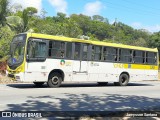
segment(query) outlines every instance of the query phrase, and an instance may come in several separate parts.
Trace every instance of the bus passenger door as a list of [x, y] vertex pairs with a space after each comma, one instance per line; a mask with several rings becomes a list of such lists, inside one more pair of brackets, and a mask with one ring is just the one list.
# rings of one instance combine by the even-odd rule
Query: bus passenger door
[[79, 81], [77, 82], [83, 81], [87, 81], [88, 79], [88, 60], [87, 62], [88, 56], [88, 44], [78, 43], [76, 43], [72, 44], [74, 45], [73, 50], [74, 48], [74, 53], [73, 51], [74, 55], [73, 70], [73, 74], [72, 81]]

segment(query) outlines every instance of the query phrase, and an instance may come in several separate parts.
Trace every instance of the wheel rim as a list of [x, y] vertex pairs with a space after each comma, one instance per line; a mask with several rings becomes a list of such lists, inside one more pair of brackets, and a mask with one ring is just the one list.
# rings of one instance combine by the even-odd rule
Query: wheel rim
[[56, 76], [54, 76], [51, 80], [51, 81], [53, 85], [57, 85], [59, 81], [59, 78]]
[[123, 76], [121, 79], [121, 83], [122, 81], [123, 85], [126, 81], [126, 77]]

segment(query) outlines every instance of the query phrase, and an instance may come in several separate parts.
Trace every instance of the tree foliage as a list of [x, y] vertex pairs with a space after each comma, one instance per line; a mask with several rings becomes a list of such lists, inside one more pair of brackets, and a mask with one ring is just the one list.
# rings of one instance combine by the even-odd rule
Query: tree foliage
[[4, 26], [6, 27], [1, 27], [0, 30], [0, 57], [6, 57], [4, 56], [8, 55], [9, 51], [10, 43], [12, 39], [15, 34], [13, 31], [12, 32], [8, 26]]
[[160, 32], [159, 32], [152, 34], [150, 37], [149, 46], [152, 47], [157, 47], [160, 51]]
[[24, 28], [24, 26], [23, 19], [18, 16], [10, 16], [6, 18], [7, 20], [7, 24], [10, 28], [12, 30], [16, 32], [16, 33], [20, 33], [23, 32]]
[[119, 43], [132, 45], [139, 46], [152, 47], [156, 47], [160, 48], [160, 32], [154, 33], [150, 33], [144, 30], [139, 30], [132, 28], [132, 27], [125, 24], [124, 23], [115, 21], [114, 24], [110, 24], [107, 19], [100, 15], [88, 16], [81, 14], [73, 14], [69, 16], [63, 13], [59, 12], [54, 16], [46, 16], [46, 12], [43, 8], [40, 15], [38, 14], [40, 11], [33, 7], [29, 7], [24, 9], [23, 10], [21, 5], [17, 5], [9, 6], [8, 8], [8, 1], [10, 0], [0, 0], [0, 47], [3, 51], [4, 50], [4, 46], [6, 47], [5, 52], [0, 52], [0, 56], [6, 56], [9, 50], [9, 44], [13, 36], [14, 35], [23, 32], [30, 31], [34, 31], [34, 32], [47, 34], [54, 35], [61, 35], [70, 37], [77, 38], [83, 35], [88, 37], [93, 40], [97, 40], [102, 41]]
[[8, 1], [6, 0], [0, 0], [0, 24], [3, 26], [5, 26], [6, 21], [6, 17], [8, 12], [7, 5], [8, 7]]

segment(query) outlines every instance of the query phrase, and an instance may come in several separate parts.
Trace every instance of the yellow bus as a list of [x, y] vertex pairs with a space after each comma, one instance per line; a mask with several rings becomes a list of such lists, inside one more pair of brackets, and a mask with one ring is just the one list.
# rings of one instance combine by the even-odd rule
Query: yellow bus
[[87, 40], [65, 37], [33, 33], [22, 33], [14, 37], [10, 46], [10, 57], [8, 60], [8, 64], [7, 68], [8, 72], [8, 76], [13, 78], [18, 81], [27, 82], [32, 82], [36, 85], [42, 85], [46, 82], [49, 87], [59, 87], [62, 82], [95, 82], [101, 85], [105, 85], [109, 82], [113, 82], [114, 85], [125, 86], [130, 82], [134, 81], [145, 80], [158, 80], [158, 52], [157, 48], [152, 49], [152, 48], [139, 47], [120, 44], [110, 43], [97, 41]]

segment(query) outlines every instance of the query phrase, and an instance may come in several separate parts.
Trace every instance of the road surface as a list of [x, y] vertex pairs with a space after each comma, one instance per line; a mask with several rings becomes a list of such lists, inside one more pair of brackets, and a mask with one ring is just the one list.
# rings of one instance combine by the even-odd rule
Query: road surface
[[118, 87], [111, 84], [106, 85], [108, 86], [100, 86], [95, 83], [77, 84], [73, 83], [69, 84], [64, 84], [59, 88], [49, 88], [45, 85], [42, 87], [38, 88], [31, 84], [16, 84], [0, 85], [0, 111], [111, 111], [142, 110], [151, 110], [158, 109], [160, 112], [160, 81], [144, 81], [140, 82], [131, 83], [127, 86], [123, 87]]
[[[138, 111], [142, 110], [147, 111], [156, 111], [157, 114], [160, 115], [160, 81], [144, 81], [142, 82], [137, 82], [131, 83], [127, 86], [123, 87], [118, 87], [111, 84], [106, 85], [108, 86], [100, 86], [95, 83], [75, 84], [64, 84], [59, 88], [48, 88], [46, 84], [42, 87], [38, 88], [31, 84], [16, 84], [0, 85], [0, 111], [13, 111], [11, 112], [20, 111], [28, 111], [26, 112], [33, 111], [40, 111], [38, 112], [46, 111], [73, 111], [67, 114], [63, 112], [62, 114], [53, 112], [52, 115], [48, 115], [48, 113], [44, 115], [43, 113], [42, 117], [48, 117], [48, 116], [52, 117], [51, 119], [59, 117], [64, 119], [72, 117], [76, 117], [77, 113], [73, 112], [74, 111], [78, 112], [78, 117], [82, 117], [89, 114], [90, 115], [97, 116], [96, 114], [102, 117], [103, 115], [108, 116], [108, 111], [112, 117], [115, 116], [121, 117], [126, 115], [119, 116], [120, 111]], [[103, 114], [98, 112], [96, 111], [103, 111]], [[88, 111], [94, 112], [91, 115]], [[156, 117], [156, 120], [160, 119]], [[80, 113], [79, 111], [84, 111]], [[13, 118], [13, 113], [12, 116]], [[46, 118], [49, 119], [51, 118]]]

